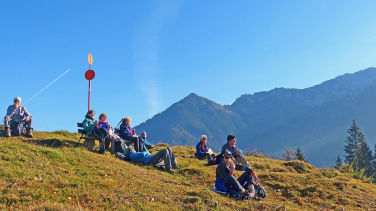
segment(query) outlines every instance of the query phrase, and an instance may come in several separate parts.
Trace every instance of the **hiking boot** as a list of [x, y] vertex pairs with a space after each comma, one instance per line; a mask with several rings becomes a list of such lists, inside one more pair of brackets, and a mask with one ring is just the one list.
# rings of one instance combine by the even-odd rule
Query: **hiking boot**
[[26, 133], [26, 136], [31, 138], [32, 136], [33, 138], [32, 129], [28, 129]]
[[174, 174], [176, 172], [171, 169], [166, 169], [167, 172], [171, 174]]
[[11, 137], [11, 133], [10, 128], [5, 128], [5, 137]]
[[101, 148], [98, 153], [100, 154], [104, 154], [105, 153], [105, 149], [103, 148]]

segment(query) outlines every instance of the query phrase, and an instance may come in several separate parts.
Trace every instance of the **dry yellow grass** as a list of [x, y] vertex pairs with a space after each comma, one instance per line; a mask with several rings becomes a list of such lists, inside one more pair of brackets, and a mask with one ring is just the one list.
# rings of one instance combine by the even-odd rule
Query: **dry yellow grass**
[[[257, 172], [269, 196], [263, 201], [237, 201], [212, 192], [210, 188], [214, 186], [216, 166], [205, 166], [206, 162], [192, 158], [194, 147], [173, 146], [178, 162], [181, 167], [174, 176], [152, 167], [120, 160], [108, 153], [101, 155], [77, 146], [78, 134], [59, 131], [51, 133], [43, 132], [36, 132], [33, 139], [18, 137], [6, 138], [0, 138], [0, 209], [12, 208], [27, 209], [111, 209], [174, 210], [184, 209], [205, 210], [251, 209], [260, 210], [282, 210], [321, 209], [376, 210], [376, 185], [364, 182], [353, 178], [338, 171], [326, 169], [318, 169], [306, 163], [298, 161], [288, 162], [270, 159], [262, 156], [247, 157], [253, 169]], [[165, 144], [159, 144], [156, 149], [164, 148]]]

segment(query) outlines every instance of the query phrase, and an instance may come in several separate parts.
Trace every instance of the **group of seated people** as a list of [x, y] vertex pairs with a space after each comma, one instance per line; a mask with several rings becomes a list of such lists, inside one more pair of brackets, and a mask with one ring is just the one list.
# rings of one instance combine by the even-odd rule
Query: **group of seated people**
[[32, 132], [33, 130], [32, 121], [32, 117], [25, 107], [21, 105], [21, 103], [22, 99], [20, 97], [16, 97], [13, 101], [13, 105], [8, 106], [6, 116], [4, 117], [5, 137], [9, 137], [13, 134], [17, 135], [21, 135], [23, 131], [24, 127], [26, 130], [26, 136], [31, 137], [33, 136]]
[[[141, 136], [137, 136], [136, 131], [131, 129], [131, 118], [127, 117], [123, 118], [120, 127], [118, 134], [115, 134], [113, 128], [107, 123], [107, 114], [101, 114], [98, 120], [94, 120], [95, 112], [91, 110], [86, 113], [85, 119], [82, 123], [85, 131], [88, 136], [94, 136], [100, 140], [99, 153], [103, 154], [108, 149], [111, 143], [111, 153], [120, 159], [137, 162], [164, 168], [169, 173], [174, 173], [174, 169], [179, 169], [172, 149], [168, 147], [160, 151], [154, 155], [147, 150], [155, 147], [147, 141], [147, 136], [146, 132], [142, 132]], [[161, 165], [163, 161], [165, 165]]]
[[[252, 169], [242, 153], [242, 150], [236, 147], [236, 136], [232, 135], [228, 135], [227, 139], [227, 143], [223, 145], [220, 155], [215, 156], [212, 150], [208, 147], [206, 135], [202, 135], [199, 142], [196, 146], [196, 151], [195, 156], [199, 159], [203, 159], [214, 160], [218, 165], [216, 169], [216, 173], [215, 190], [219, 192], [227, 193], [231, 196], [236, 198], [247, 199], [252, 199], [257, 197], [255, 188], [263, 188], [257, 184], [260, 180]], [[235, 175], [235, 170], [245, 171], [240, 177], [236, 178]]]

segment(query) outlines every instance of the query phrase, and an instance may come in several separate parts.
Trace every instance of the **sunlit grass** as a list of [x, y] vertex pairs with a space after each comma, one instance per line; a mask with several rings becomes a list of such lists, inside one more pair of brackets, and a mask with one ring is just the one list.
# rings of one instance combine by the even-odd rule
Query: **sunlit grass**
[[[206, 162], [192, 158], [194, 147], [173, 146], [180, 168], [174, 176], [153, 167], [119, 160], [107, 152], [103, 156], [77, 145], [79, 135], [61, 131], [49, 133], [45, 132], [36, 132], [33, 139], [19, 137], [5, 138], [0, 138], [0, 209], [10, 208], [33, 209], [129, 209], [166, 210], [191, 209], [200, 210], [223, 209], [269, 209], [286, 208], [290, 210], [309, 209], [376, 209], [376, 185], [356, 179], [335, 170], [325, 169], [317, 169], [306, 163], [298, 161], [292, 161], [288, 162], [270, 159], [260, 155], [247, 158], [268, 192], [268, 197], [263, 201], [237, 201], [214, 193], [209, 189], [214, 186], [216, 166], [206, 166]], [[163, 144], [159, 144], [157, 150], [167, 146]]]

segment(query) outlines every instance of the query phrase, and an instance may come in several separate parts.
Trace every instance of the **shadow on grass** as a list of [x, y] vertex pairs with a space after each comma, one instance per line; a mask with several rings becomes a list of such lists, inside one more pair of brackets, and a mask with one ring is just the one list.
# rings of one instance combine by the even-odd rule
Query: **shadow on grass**
[[78, 147], [83, 146], [83, 143], [79, 143], [74, 141], [68, 140], [49, 139], [42, 139], [40, 140], [23, 140], [23, 142], [24, 142], [37, 145], [40, 146], [55, 148], [68, 147]]

